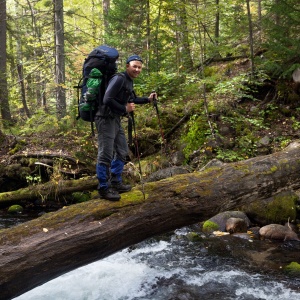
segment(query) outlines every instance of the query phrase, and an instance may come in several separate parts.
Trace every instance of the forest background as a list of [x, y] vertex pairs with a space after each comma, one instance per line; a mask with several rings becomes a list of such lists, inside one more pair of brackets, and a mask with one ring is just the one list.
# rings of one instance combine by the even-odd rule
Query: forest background
[[[295, 138], [300, 127], [299, 112], [299, 84], [292, 79], [300, 65], [299, 51], [300, 5], [298, 0], [225, 0], [194, 0], [190, 1], [156, 0], [99, 0], [90, 1], [70, 0], [36, 1], [14, 0], [0, 1], [0, 105], [1, 113], [0, 142], [8, 135], [28, 137], [39, 133], [38, 143], [42, 143], [45, 133], [53, 137], [58, 135], [78, 143], [81, 147], [79, 152], [84, 153], [89, 148], [87, 137], [90, 133], [88, 123], [76, 120], [77, 112], [77, 92], [74, 88], [81, 77], [83, 61], [92, 49], [103, 43], [117, 48], [120, 54], [118, 65], [120, 71], [124, 70], [126, 58], [133, 53], [144, 57], [144, 71], [134, 84], [137, 95], [147, 95], [153, 90], [158, 91], [160, 112], [165, 133], [171, 132], [175, 123], [185, 120], [173, 140], [174, 148], [183, 148], [185, 159], [189, 160], [195, 151], [200, 149], [208, 155], [208, 159], [214, 156], [225, 161], [241, 160], [257, 155], [258, 142], [266, 133], [271, 136], [274, 148], [282, 148]], [[140, 138], [152, 144], [163, 143], [155, 110], [150, 106], [137, 112], [137, 128]], [[220, 120], [234, 130], [234, 136], [229, 139], [231, 143], [210, 143], [211, 139], [219, 142], [223, 135], [218, 124]], [[289, 124], [289, 134], [274, 131], [276, 121], [281, 129]], [[20, 144], [10, 149], [12, 155], [21, 148]], [[247, 103], [247, 107], [240, 105]]]

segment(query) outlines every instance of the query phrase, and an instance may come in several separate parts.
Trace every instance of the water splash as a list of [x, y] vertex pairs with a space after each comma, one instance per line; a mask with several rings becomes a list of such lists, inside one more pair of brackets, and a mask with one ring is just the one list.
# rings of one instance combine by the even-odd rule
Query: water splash
[[57, 278], [14, 299], [17, 300], [113, 300], [191, 300], [195, 299], [208, 300], [264, 300], [293, 300], [300, 299], [300, 293], [289, 289], [286, 283], [278, 282], [271, 278], [258, 274], [250, 274], [238, 268], [238, 263], [234, 265], [231, 261], [202, 254], [201, 249], [194, 243], [190, 243], [185, 239], [178, 239], [178, 235], [184, 235], [185, 231], [178, 231], [167, 240], [158, 240], [151, 239], [119, 252], [106, 258], [75, 270]]

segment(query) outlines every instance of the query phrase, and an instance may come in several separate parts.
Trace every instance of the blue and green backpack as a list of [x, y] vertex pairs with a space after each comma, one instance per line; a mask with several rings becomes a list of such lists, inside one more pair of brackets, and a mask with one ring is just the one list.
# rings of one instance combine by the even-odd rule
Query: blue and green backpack
[[78, 108], [78, 114], [77, 118], [91, 123], [92, 132], [94, 133], [93, 124], [95, 115], [102, 100], [109, 81], [117, 72], [117, 67], [116, 60], [118, 59], [119, 55], [118, 51], [114, 48], [105, 45], [101, 45], [96, 48], [88, 55], [83, 64], [82, 72], [82, 76], [78, 84], [75, 88], [77, 88]]

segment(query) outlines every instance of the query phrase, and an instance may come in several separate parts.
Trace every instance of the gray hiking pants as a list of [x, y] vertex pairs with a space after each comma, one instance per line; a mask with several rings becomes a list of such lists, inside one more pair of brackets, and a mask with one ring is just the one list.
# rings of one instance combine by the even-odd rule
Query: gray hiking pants
[[96, 116], [95, 121], [96, 126], [98, 134], [98, 147], [97, 164], [104, 164], [110, 167], [112, 160], [120, 160], [124, 163], [126, 159], [128, 152], [128, 147], [124, 130], [121, 125], [121, 117], [117, 116], [113, 117], [102, 117]]

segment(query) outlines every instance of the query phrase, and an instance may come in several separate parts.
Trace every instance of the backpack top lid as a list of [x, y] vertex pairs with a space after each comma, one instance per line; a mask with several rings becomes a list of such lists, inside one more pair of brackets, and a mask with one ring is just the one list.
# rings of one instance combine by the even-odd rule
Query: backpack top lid
[[106, 45], [100, 45], [91, 52], [88, 57], [90, 58], [93, 57], [106, 60], [108, 62], [114, 62], [118, 59], [119, 55], [117, 49], [110, 47]]
[[88, 77], [92, 69], [95, 68], [99, 69], [103, 75], [108, 75], [109, 77], [116, 73], [117, 71], [117, 67], [116, 60], [118, 59], [119, 55], [118, 51], [114, 48], [105, 45], [101, 45], [94, 49], [93, 50], [88, 56], [85, 60], [83, 66], [83, 77]]

